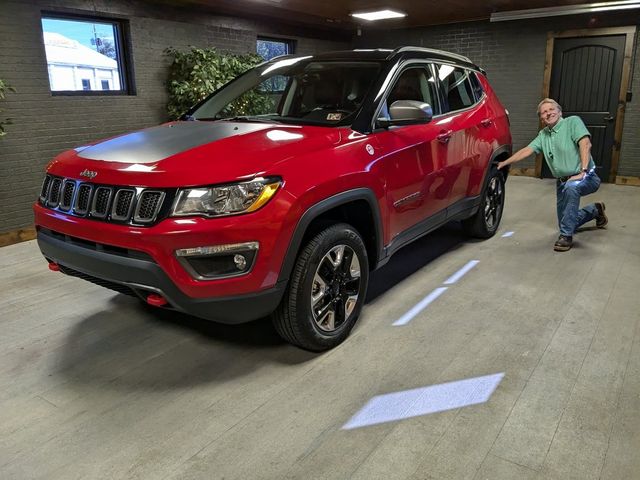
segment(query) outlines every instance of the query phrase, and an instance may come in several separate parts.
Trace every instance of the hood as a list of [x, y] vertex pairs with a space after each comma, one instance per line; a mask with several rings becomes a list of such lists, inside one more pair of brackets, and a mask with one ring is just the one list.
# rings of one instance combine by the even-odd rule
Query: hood
[[283, 162], [292, 161], [308, 153], [340, 143], [341, 135], [339, 128], [307, 126], [294, 126], [269, 123], [217, 121], [212, 122], [187, 121], [170, 123], [119, 136], [62, 154], [50, 164], [48, 171], [53, 174], [80, 179], [79, 173], [87, 169], [96, 174], [92, 182], [108, 184], [124, 184], [152, 187], [168, 187], [201, 185], [227, 182], [262, 175], [278, 175]]

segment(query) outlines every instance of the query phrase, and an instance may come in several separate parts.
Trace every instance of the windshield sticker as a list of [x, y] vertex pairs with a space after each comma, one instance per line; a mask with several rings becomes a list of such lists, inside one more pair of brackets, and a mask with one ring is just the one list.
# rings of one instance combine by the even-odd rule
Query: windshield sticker
[[331, 121], [338, 121], [342, 119], [343, 115], [342, 113], [331, 113], [327, 114], [326, 120]]

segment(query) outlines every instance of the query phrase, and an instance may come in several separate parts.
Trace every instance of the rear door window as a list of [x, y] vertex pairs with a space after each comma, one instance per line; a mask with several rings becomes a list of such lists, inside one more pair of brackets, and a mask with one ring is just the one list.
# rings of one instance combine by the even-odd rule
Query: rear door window
[[437, 66], [438, 77], [444, 96], [446, 110], [450, 112], [467, 108], [471, 106], [476, 102], [470, 78], [471, 72], [462, 68], [444, 64]]
[[470, 78], [475, 97], [476, 101], [479, 101], [482, 97], [484, 93], [484, 91], [481, 83], [476, 72], [470, 72], [469, 78]]

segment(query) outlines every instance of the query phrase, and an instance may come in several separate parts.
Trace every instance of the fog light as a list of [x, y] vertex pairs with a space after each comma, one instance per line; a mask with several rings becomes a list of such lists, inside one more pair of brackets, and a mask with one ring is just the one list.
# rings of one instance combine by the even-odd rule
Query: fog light
[[237, 268], [242, 271], [246, 269], [247, 263], [246, 259], [243, 255], [239, 254], [235, 254], [237, 255], [234, 255], [234, 262]]
[[231, 277], [246, 274], [250, 272], [255, 262], [259, 246], [258, 242], [246, 242], [248, 243], [207, 246], [176, 250], [177, 258], [186, 270], [195, 278], [201, 280], [208, 280]]

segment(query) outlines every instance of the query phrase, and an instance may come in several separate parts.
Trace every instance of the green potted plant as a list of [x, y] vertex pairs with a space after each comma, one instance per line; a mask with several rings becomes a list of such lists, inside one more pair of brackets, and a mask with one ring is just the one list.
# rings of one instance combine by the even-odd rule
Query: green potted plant
[[[174, 48], [169, 48], [164, 51], [174, 58], [170, 67], [168, 86], [169, 100], [167, 107], [169, 116], [172, 120], [178, 118], [191, 107], [222, 86], [245, 71], [262, 62], [263, 58], [254, 53], [240, 54], [225, 53], [219, 52], [214, 48], [201, 49], [192, 46], [189, 51], [180, 51]], [[250, 94], [247, 100], [247, 111], [237, 114], [250, 114], [250, 103], [262, 101], [257, 94], [253, 99]]]

